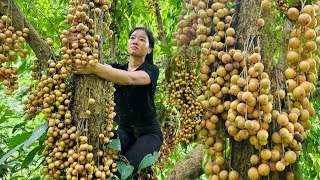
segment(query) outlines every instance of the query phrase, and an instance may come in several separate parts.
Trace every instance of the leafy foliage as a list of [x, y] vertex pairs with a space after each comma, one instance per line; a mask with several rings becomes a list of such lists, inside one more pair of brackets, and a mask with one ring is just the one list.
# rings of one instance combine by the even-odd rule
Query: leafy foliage
[[34, 128], [38, 126], [45, 121], [40, 117], [36, 118], [36, 120], [32, 122], [28, 122], [24, 121], [22, 117], [23, 113], [18, 111], [12, 111], [11, 106], [16, 106], [16, 102], [12, 99], [8, 98], [7, 100], [2, 100], [0, 103], [0, 117], [1, 121], [0, 126], [0, 141], [1, 145], [0, 156], [0, 178], [16, 178], [22, 176], [31, 176], [36, 179], [41, 177], [39, 173], [39, 166], [42, 160], [41, 156], [43, 148], [42, 144], [45, 138], [45, 134], [43, 135], [47, 127], [47, 123], [44, 124], [37, 129]]
[[139, 170], [141, 170], [154, 164], [155, 164], [156, 160], [157, 161], [159, 157], [159, 153], [155, 151], [155, 152], [152, 153], [154, 154], [147, 154], [142, 160], [139, 165], [138, 171]]
[[[307, 132], [307, 137], [308, 137], [304, 143], [303, 144], [303, 150], [301, 158], [299, 161], [299, 165], [302, 167], [308, 167], [303, 169], [302, 173], [305, 179], [319, 179], [320, 177], [320, 139], [319, 141], [320, 133], [320, 118], [318, 113], [317, 116], [314, 116], [311, 121], [312, 121], [312, 125], [311, 129]], [[316, 97], [313, 101], [313, 104], [316, 110], [316, 112], [320, 112], [320, 97]]]
[[108, 145], [108, 147], [118, 151], [121, 151], [121, 146], [120, 139], [114, 139], [109, 143], [108, 143], [107, 147]]
[[117, 161], [117, 164], [118, 170], [121, 175], [121, 180], [127, 179], [132, 172], [133, 172], [134, 168], [132, 165], [125, 164], [123, 161]]

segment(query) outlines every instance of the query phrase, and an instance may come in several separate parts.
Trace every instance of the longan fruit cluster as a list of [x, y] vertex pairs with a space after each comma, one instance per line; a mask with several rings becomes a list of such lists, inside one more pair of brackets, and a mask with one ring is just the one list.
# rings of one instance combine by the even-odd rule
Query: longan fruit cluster
[[197, 101], [196, 97], [191, 93], [197, 89], [197, 78], [191, 70], [190, 66], [193, 62], [197, 62], [196, 55], [192, 50], [185, 49], [183, 46], [178, 52], [171, 64], [176, 67], [173, 73], [172, 79], [168, 83], [166, 91], [168, 95], [168, 102], [171, 106], [176, 108], [179, 113], [180, 125], [177, 136], [177, 140], [185, 142], [188, 144], [194, 138], [195, 134], [195, 126], [200, 122], [198, 118], [202, 110], [201, 104]]
[[[200, 78], [203, 84], [202, 88], [195, 92], [204, 109], [203, 119], [196, 129], [201, 142], [207, 147], [210, 157], [205, 168], [206, 173], [212, 180], [227, 176], [224, 168], [229, 164], [221, 165], [214, 160], [222, 155], [223, 151], [219, 151], [219, 145], [224, 143], [225, 135], [220, 129], [222, 123], [226, 126], [228, 134], [232, 136], [237, 142], [246, 139], [260, 152], [252, 157], [252, 166], [248, 172], [249, 179], [256, 179], [262, 176], [267, 176], [270, 171], [283, 171], [289, 165], [295, 162], [302, 147], [301, 143], [306, 137], [305, 129], [311, 128], [309, 118], [314, 114], [314, 109], [308, 102], [314, 89], [315, 71], [319, 59], [315, 56], [318, 42], [318, 36], [317, 19], [318, 5], [308, 5], [300, 11], [291, 8], [287, 11], [288, 16], [293, 16], [293, 21], [297, 20], [302, 28], [294, 30], [290, 36], [300, 40], [296, 42], [290, 39], [289, 44], [295, 45], [295, 51], [290, 46], [287, 57], [289, 67], [283, 75], [287, 78], [286, 87], [282, 87], [277, 78], [275, 85], [277, 89], [272, 89], [271, 80], [268, 74], [264, 70], [264, 65], [261, 59], [259, 40], [254, 38], [249, 38], [244, 52], [234, 48], [236, 31], [231, 26], [234, 10], [226, 5], [227, 1], [203, 1], [199, 0], [193, 1], [186, 0], [186, 9], [182, 11], [179, 17], [179, 30], [174, 34], [176, 46], [186, 45], [199, 46], [201, 50], [201, 61]], [[261, 12], [269, 12], [273, 5], [271, 0], [262, 0], [261, 5]], [[263, 18], [258, 18], [257, 23], [258, 27], [263, 27], [265, 23]], [[276, 76], [281, 78], [282, 72], [276, 69]], [[292, 172], [287, 171], [287, 177], [292, 177]], [[310, 10], [310, 6], [313, 6], [314, 10]]]
[[163, 145], [161, 146], [160, 153], [159, 161], [157, 161], [156, 167], [163, 171], [167, 168], [166, 167], [170, 162], [170, 156], [173, 152], [176, 146], [178, 141], [176, 139], [176, 133], [177, 125], [174, 124], [169, 122], [170, 123], [166, 123], [163, 127], [162, 125], [162, 131], [164, 139], [163, 141]]
[[202, 111], [202, 107], [200, 103], [196, 100], [196, 96], [192, 93], [197, 89], [197, 78], [193, 70], [197, 62], [197, 58], [195, 52], [191, 50], [186, 47], [179, 47], [178, 51], [175, 55], [171, 62], [167, 71], [171, 73], [170, 78], [167, 82], [165, 88], [168, 106], [166, 110], [168, 113], [166, 121], [162, 129], [164, 137], [163, 144], [160, 151], [160, 160], [157, 165], [160, 169], [160, 170], [164, 170], [166, 166], [170, 161], [170, 155], [173, 151], [176, 146], [179, 142], [189, 143], [193, 141], [195, 136], [195, 127], [200, 121], [200, 115]]
[[[233, 75], [231, 78], [230, 94], [237, 98], [230, 102], [230, 106], [225, 124], [228, 134], [232, 136], [237, 141], [248, 139], [251, 145], [255, 146], [256, 149], [260, 151], [261, 156], [257, 156], [260, 158], [253, 165], [248, 172], [249, 179], [252, 179], [257, 173], [259, 176], [267, 176], [270, 171], [268, 158], [264, 158], [261, 162], [262, 152], [271, 151], [265, 146], [269, 144], [270, 137], [269, 135], [270, 125], [273, 121], [277, 121], [276, 118], [279, 113], [278, 111], [274, 110], [274, 98], [271, 92], [271, 81], [269, 75], [264, 70], [263, 60], [261, 58], [260, 49], [259, 45], [254, 48], [246, 48], [242, 53], [245, 65], [240, 75]], [[248, 51], [248, 49], [253, 49], [253, 51]], [[284, 98], [284, 94], [282, 98]]]
[[18, 54], [20, 58], [24, 58], [27, 56], [28, 50], [23, 47], [26, 43], [25, 39], [31, 31], [27, 28], [23, 28], [22, 30], [16, 30], [12, 25], [10, 17], [6, 15], [2, 15], [0, 19], [0, 81], [6, 88], [5, 95], [12, 95], [13, 91], [19, 88], [19, 85], [17, 81], [18, 70], [16, 67], [12, 67], [8, 66], [9, 61], [11, 66], [17, 59]]
[[114, 101], [114, 92], [117, 90], [114, 88], [114, 84], [111, 82], [107, 82], [107, 90], [105, 91], [105, 95], [107, 99], [106, 109], [106, 113], [108, 114], [106, 122], [107, 124], [107, 132], [110, 132], [112, 130], [113, 124], [113, 119], [116, 115], [115, 110], [115, 105], [116, 105]]
[[[198, 101], [202, 104], [204, 110], [202, 119], [200, 124], [196, 126], [197, 137], [208, 149], [209, 159], [216, 157], [222, 158], [223, 151], [219, 149], [220, 145], [224, 143], [224, 132], [217, 131], [223, 122], [221, 119], [227, 119], [227, 114], [230, 104], [230, 97], [229, 93], [231, 76], [239, 73], [239, 68], [244, 67], [243, 58], [237, 61], [233, 60], [233, 55], [236, 59], [242, 51], [234, 49], [235, 41], [235, 30], [231, 25], [235, 9], [227, 6], [228, 1], [225, 0], [221, 1], [216, 0], [210, 1], [200, 1], [202, 0], [190, 1], [186, 0], [186, 9], [182, 11], [179, 20], [179, 30], [174, 34], [175, 40], [175, 44], [179, 46], [185, 45], [196, 46], [200, 47], [200, 53], [201, 65], [199, 77], [202, 83], [202, 88], [195, 91], [197, 96]], [[212, 163], [208, 163], [207, 169], [211, 169], [206, 174], [213, 180], [221, 171], [228, 176], [228, 167], [226, 164], [212, 171]], [[237, 179], [237, 175], [233, 176], [234, 172], [230, 171], [231, 175]]]
[[[309, 100], [312, 94], [315, 89], [314, 83], [316, 79], [317, 67], [319, 64], [319, 59], [317, 55], [317, 47], [320, 43], [318, 40], [320, 36], [319, 33], [319, 27], [317, 24], [317, 19], [320, 19], [319, 13], [320, 13], [318, 5], [307, 5], [302, 8], [300, 13], [295, 15], [298, 16], [296, 26], [292, 31], [290, 35], [289, 44], [288, 42], [289, 50], [287, 53], [286, 57], [289, 67], [285, 70], [284, 74], [287, 81], [287, 94], [289, 98], [288, 104], [289, 108], [294, 107], [300, 109], [300, 114], [298, 114], [300, 122], [306, 130], [310, 128], [311, 122], [310, 124], [309, 118], [315, 114], [314, 108], [310, 105]], [[291, 20], [296, 19], [289, 15], [289, 11], [297, 11], [292, 8], [288, 9], [288, 16]], [[309, 111], [307, 114], [305, 110]]]
[[[263, 72], [264, 66], [261, 62], [261, 55], [256, 52], [244, 56], [246, 66], [244, 67], [241, 75], [232, 75], [231, 80], [230, 94], [238, 98], [234, 100], [230, 103], [230, 108], [228, 112], [226, 124], [227, 129], [229, 134], [234, 137], [235, 141], [240, 141], [246, 139], [249, 135], [255, 135], [259, 131], [261, 127], [268, 129], [269, 125], [271, 121], [271, 116], [273, 96], [270, 94], [271, 82], [267, 73]], [[259, 144], [256, 144], [257, 146], [262, 145], [266, 145], [268, 139], [259, 139]], [[263, 118], [263, 122], [258, 121]]]
[[120, 159], [119, 158], [116, 151], [110, 148], [106, 148], [106, 149], [98, 151], [98, 154], [99, 158], [102, 158], [101, 164], [96, 167], [95, 166], [95, 170], [94, 177], [98, 179], [104, 179], [111, 178], [113, 175], [117, 170], [117, 165], [115, 161], [116, 160]]
[[88, 138], [85, 136], [79, 136], [77, 139], [76, 144], [76, 148], [72, 148], [74, 149], [68, 151], [68, 157], [69, 155], [68, 161], [70, 164], [67, 171], [66, 170], [66, 175], [67, 179], [74, 179], [76, 178], [80, 179], [84, 177], [91, 179], [93, 178], [94, 169], [93, 152], [92, 154], [93, 148], [93, 146], [88, 144]]
[[[232, 180], [239, 179], [240, 177], [239, 173], [236, 171], [232, 170], [229, 172], [224, 168], [226, 165], [225, 159], [221, 156], [217, 156], [214, 160], [209, 160], [206, 164], [204, 168], [204, 171], [206, 175], [210, 176], [210, 180], [213, 179], [213, 180], [217, 179], [228, 179]], [[215, 145], [218, 146], [215, 148], [222, 148], [224, 147], [219, 144]]]
[[[88, 137], [88, 123], [85, 119], [81, 121], [75, 126], [69, 107], [72, 95], [67, 88], [70, 82], [70, 76], [72, 72], [73, 63], [77, 63], [76, 60], [81, 60], [81, 63], [85, 62], [92, 63], [90, 60], [97, 61], [98, 43], [99, 37], [94, 30], [93, 24], [98, 22], [98, 18], [85, 20], [88, 16], [85, 16], [84, 9], [93, 5], [101, 7], [100, 11], [95, 8], [91, 9], [95, 17], [103, 15], [107, 16], [104, 11], [110, 7], [108, 1], [91, 2], [87, 1], [70, 1], [70, 12], [74, 12], [72, 22], [75, 26], [75, 32], [89, 38], [81, 42], [81, 49], [75, 45], [69, 49], [68, 38], [63, 36], [69, 31], [64, 31], [62, 36], [63, 47], [61, 48], [62, 56], [60, 61], [54, 57], [47, 62], [48, 66], [47, 70], [42, 75], [38, 72], [37, 59], [31, 68], [32, 72], [32, 76], [35, 81], [27, 89], [30, 93], [27, 100], [23, 101], [25, 105], [24, 109], [28, 111], [26, 119], [33, 118], [40, 113], [44, 114], [49, 126], [47, 133], [48, 138], [45, 142], [45, 148], [43, 153], [46, 157], [43, 170], [45, 179], [58, 179], [62, 177], [69, 179], [106, 179], [113, 176], [113, 174], [117, 169], [115, 161], [118, 157], [116, 150], [107, 148], [106, 145], [114, 135], [111, 131], [113, 119], [115, 115], [114, 108], [114, 104], [112, 95], [115, 90], [111, 82], [106, 83], [107, 90], [105, 91], [107, 99], [106, 109], [107, 117], [106, 122], [100, 126], [100, 131], [96, 134], [98, 141], [98, 150], [96, 155], [94, 150], [95, 146], [89, 144]], [[95, 104], [95, 99], [88, 97], [88, 106]], [[47, 39], [47, 43], [50, 47], [53, 43], [51, 39]], [[94, 156], [99, 158], [98, 162], [95, 162]], [[89, 108], [85, 114], [90, 115]], [[94, 36], [89, 35], [91, 32]]]
[[280, 0], [276, 3], [279, 3], [277, 4], [278, 6], [277, 8], [279, 12], [286, 12], [288, 10], [289, 6], [288, 1], [286, 0]]
[[[48, 139], [44, 142], [45, 148], [43, 153], [46, 157], [44, 163], [43, 173], [45, 179], [57, 179], [60, 177], [66, 177], [66, 173], [65, 169], [70, 166], [77, 169], [72, 173], [79, 172], [84, 173], [82, 168], [75, 162], [78, 157], [76, 146], [79, 136], [77, 129], [72, 122], [71, 112], [69, 106], [71, 101], [72, 93], [67, 91], [68, 80], [71, 70], [71, 65], [67, 64], [63, 61], [58, 61], [53, 59], [47, 60], [48, 67], [45, 73], [41, 75], [38, 71], [37, 60], [35, 60], [35, 64], [31, 68], [34, 81], [27, 89], [29, 92], [28, 98], [24, 102], [24, 108], [27, 112], [25, 118], [29, 119], [33, 118], [40, 113], [44, 114], [49, 126], [47, 132]], [[84, 147], [91, 149], [93, 148], [86, 143], [85, 137], [81, 137]], [[81, 155], [86, 157], [86, 153], [82, 152]], [[53, 43], [47, 42], [49, 45]]]
[[51, 114], [55, 112], [61, 113], [59, 117], [65, 114], [65, 110], [67, 110], [70, 102], [70, 98], [72, 94], [70, 92], [66, 92], [67, 85], [65, 80], [69, 75], [71, 68], [70, 66], [64, 66], [62, 62], [55, 63], [52, 59], [48, 61], [49, 66], [47, 71], [48, 75], [44, 74], [41, 76], [39, 80], [35, 80], [34, 84], [31, 84], [27, 90], [31, 92], [29, 92], [28, 99], [24, 101], [25, 107], [24, 105], [24, 110], [26, 110], [28, 114], [24, 117], [27, 119], [33, 118], [41, 112], [45, 114], [46, 118], [51, 118]]
[[67, 69], [65, 73], [60, 73], [63, 68], [61, 68], [59, 74], [58, 72], [50, 75], [51, 76], [42, 75], [40, 80], [35, 80], [35, 87], [30, 86], [31, 91], [27, 100], [24, 101], [25, 109], [29, 112], [26, 116], [27, 119], [35, 117], [37, 114], [42, 113], [45, 115], [45, 119], [49, 122], [49, 127], [47, 133], [48, 138], [45, 142], [45, 148], [43, 153], [46, 157], [46, 161], [44, 161], [44, 167], [43, 171], [45, 179], [55, 178], [56, 179], [61, 176], [65, 176], [64, 171], [67, 167], [73, 163], [71, 159], [70, 150], [75, 150], [74, 148], [77, 143], [78, 134], [77, 129], [72, 122], [71, 112], [69, 108], [70, 99], [72, 94], [66, 90], [67, 85], [64, 78], [68, 76]]
[[[279, 107], [277, 111], [274, 107], [269, 116], [277, 125], [270, 138], [268, 129], [262, 127], [255, 136], [250, 136], [250, 143], [256, 146], [256, 144], [261, 142], [262, 138], [272, 142], [270, 149], [264, 148], [257, 154], [252, 154], [250, 161], [253, 166], [249, 169], [248, 173], [249, 179], [257, 179], [261, 176], [268, 176], [271, 171], [286, 171], [287, 179], [294, 179], [294, 176], [289, 167], [291, 164], [295, 163], [299, 156], [302, 146], [301, 142], [306, 138], [306, 130], [311, 127], [310, 117], [314, 115], [315, 111], [309, 102], [309, 100], [315, 88], [313, 83], [315, 79], [316, 68], [319, 63], [316, 50], [317, 46], [316, 39], [318, 35], [317, 28], [317, 18], [319, 10], [319, 6], [314, 4], [302, 7], [301, 11], [295, 8], [288, 8], [287, 15], [289, 19], [296, 22], [290, 34], [290, 38], [288, 42], [288, 51], [286, 55], [286, 59], [288, 67], [283, 74], [286, 80], [286, 87], [282, 88], [277, 87], [275, 94], [275, 99], [272, 104]], [[263, 113], [264, 117], [267, 114]]]
[[105, 95], [107, 99], [106, 110], [107, 118], [103, 125], [100, 126], [101, 129], [98, 135], [99, 139], [99, 149], [97, 153], [98, 157], [102, 160], [98, 162], [97, 166], [95, 169], [95, 177], [98, 178], [105, 179], [105, 177], [112, 177], [113, 175], [117, 170], [117, 166], [115, 160], [119, 159], [117, 152], [115, 150], [106, 147], [107, 144], [112, 141], [113, 136], [114, 138], [114, 133], [112, 132], [113, 124], [113, 118], [114, 118], [116, 114], [114, 111], [115, 104], [114, 102], [113, 95], [115, 91], [114, 84], [111, 82], [107, 82], [107, 87], [105, 93]]
[[71, 124], [71, 112], [66, 110], [64, 116], [58, 113], [52, 113], [47, 119], [49, 123], [49, 127], [47, 131], [47, 135], [48, 137], [44, 144], [45, 146], [43, 153], [46, 157], [45, 161], [43, 163], [44, 167], [43, 170], [44, 178], [48, 179], [52, 178], [57, 179], [62, 176], [65, 176], [65, 169], [75, 162], [76, 156], [77, 154], [73, 155], [75, 151], [75, 148], [78, 136], [77, 132], [77, 128]]
[[[102, 43], [101, 35], [99, 35], [97, 30], [96, 23], [104, 23], [103, 25], [109, 36], [112, 36], [113, 32], [109, 28], [111, 21], [109, 11], [108, 11], [111, 6], [111, 2], [109, 0], [99, 1], [87, 1], [89, 0], [79, 2], [74, 0], [70, 1], [69, 13], [70, 13], [67, 17], [66, 22], [71, 26], [69, 30], [64, 30], [60, 37], [62, 41], [64, 47], [61, 48], [62, 56], [63, 60], [70, 64], [73, 62], [77, 64], [94, 64], [98, 62], [99, 55], [98, 50], [99, 46], [99, 42]], [[73, 42], [70, 42], [69, 37], [73, 34], [77, 36], [77, 41]], [[103, 18], [107, 19], [103, 22], [98, 22], [99, 18]]]
[[267, 176], [272, 171], [286, 171], [288, 179], [294, 179], [294, 176], [288, 167], [296, 161], [302, 148], [301, 142], [306, 138], [306, 134], [305, 130], [309, 129], [311, 125], [309, 118], [314, 115], [315, 111], [308, 101], [314, 90], [314, 84], [316, 69], [319, 60], [316, 56], [317, 45], [316, 40], [318, 34], [315, 30], [317, 27], [317, 16], [314, 10], [319, 9], [317, 5], [306, 5], [300, 11], [295, 8], [289, 8], [287, 14], [288, 18], [296, 23], [291, 33], [288, 43], [288, 50], [286, 57], [288, 67], [283, 74], [286, 80], [286, 88], [278, 88], [275, 94], [275, 98], [274, 105], [277, 105], [277, 99], [279, 102], [279, 110], [273, 109], [271, 112], [271, 118], [276, 124], [276, 131], [272, 132], [271, 138], [267, 129], [258, 131], [257, 138], [251, 137], [249, 142], [252, 144], [260, 142], [260, 138], [271, 140], [272, 144], [270, 149], [266, 148], [262, 149], [258, 155], [252, 155], [250, 160], [253, 167], [249, 168], [248, 175], [250, 179], [256, 179], [262, 176]]

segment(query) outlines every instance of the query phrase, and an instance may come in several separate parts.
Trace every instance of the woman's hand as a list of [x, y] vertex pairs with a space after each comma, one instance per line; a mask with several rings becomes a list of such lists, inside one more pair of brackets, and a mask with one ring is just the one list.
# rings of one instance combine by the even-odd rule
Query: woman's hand
[[75, 66], [74, 73], [77, 74], [95, 74], [95, 70], [96, 66], [94, 63], [94, 65], [90, 65], [88, 62], [86, 65], [79, 64], [75, 64]]

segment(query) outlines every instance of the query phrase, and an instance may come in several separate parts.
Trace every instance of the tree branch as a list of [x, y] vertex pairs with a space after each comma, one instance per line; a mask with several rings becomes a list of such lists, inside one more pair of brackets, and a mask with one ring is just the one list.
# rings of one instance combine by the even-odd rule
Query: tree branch
[[157, 18], [157, 23], [158, 21], [157, 25], [160, 39], [163, 46], [167, 45], [167, 44], [164, 33], [163, 26], [162, 18], [161, 16], [159, 4], [158, 0], [154, 0], [155, 13]]
[[176, 163], [166, 179], [169, 180], [192, 180], [202, 175], [203, 171], [201, 165], [202, 163], [204, 146], [202, 145], [198, 145], [194, 150], [189, 153], [183, 158], [181, 159]]
[[[110, 40], [110, 46], [111, 54], [113, 57], [117, 56], [116, 47], [116, 37], [117, 36], [113, 35]], [[116, 10], [117, 1], [112, 1], [111, 9], [110, 10], [110, 14], [111, 12]], [[113, 32], [117, 32], [115, 31], [116, 27], [116, 24], [113, 20], [110, 26], [110, 28]]]
[[55, 56], [51, 49], [41, 37], [31, 24], [29, 22], [21, 11], [18, 5], [12, 0], [0, 0], [0, 15], [5, 15], [6, 12], [11, 12], [7, 15], [11, 18], [12, 22], [12, 26], [17, 30], [22, 30], [23, 28], [27, 28], [31, 31], [26, 39], [27, 43], [30, 45], [39, 61], [41, 70], [47, 69], [47, 61], [51, 56]]

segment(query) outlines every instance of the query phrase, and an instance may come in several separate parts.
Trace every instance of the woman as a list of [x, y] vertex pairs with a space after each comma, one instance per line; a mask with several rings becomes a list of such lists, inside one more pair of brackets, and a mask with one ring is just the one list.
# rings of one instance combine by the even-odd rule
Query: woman
[[134, 167], [134, 174], [136, 174], [139, 165], [144, 156], [155, 151], [159, 151], [162, 144], [163, 139], [159, 123], [156, 117], [156, 109], [154, 103], [154, 97], [159, 73], [159, 69], [153, 63], [153, 57], [154, 37], [151, 31], [144, 27], [135, 27], [130, 31], [127, 46], [130, 57], [128, 63], [124, 64], [117, 64], [107, 65], [99, 63], [92, 65], [76, 65], [75, 70], [75, 74], [94, 74], [100, 77], [115, 83], [116, 91], [114, 95], [114, 99], [116, 104], [115, 110], [117, 114], [115, 120], [119, 126], [117, 130], [114, 130], [115, 134], [119, 137], [121, 144], [121, 153]]

